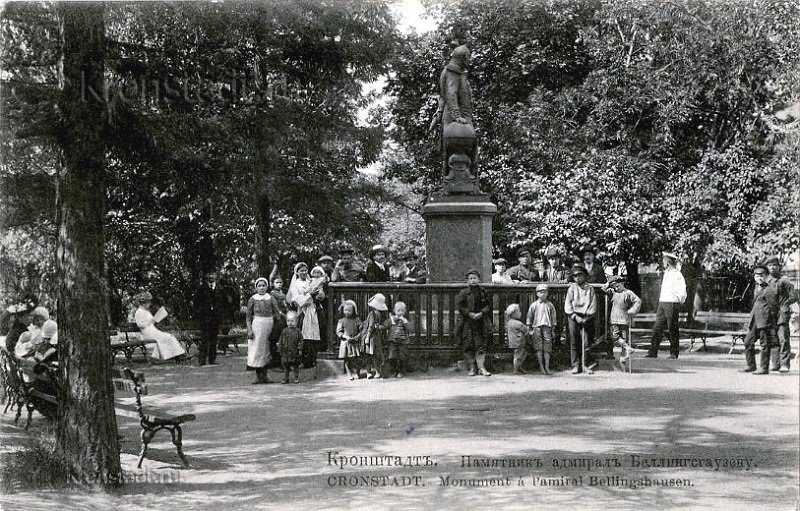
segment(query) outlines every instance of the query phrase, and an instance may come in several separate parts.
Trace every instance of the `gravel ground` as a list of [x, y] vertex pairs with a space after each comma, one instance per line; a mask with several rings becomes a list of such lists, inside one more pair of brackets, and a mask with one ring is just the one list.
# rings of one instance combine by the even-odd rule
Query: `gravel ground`
[[[137, 365], [146, 372], [150, 394], [144, 400], [174, 413], [196, 413], [198, 420], [185, 426], [183, 444], [192, 468], [182, 469], [167, 433], [159, 433], [141, 470], [135, 469], [139, 427], [128, 419], [119, 426], [124, 436], [122, 462], [130, 483], [114, 496], [72, 489], [13, 488], [0, 497], [3, 510], [70, 509], [306, 509], [465, 509], [488, 505], [502, 509], [710, 509], [797, 510], [800, 473], [800, 389], [797, 372], [758, 376], [738, 373], [743, 356], [711, 352], [683, 353], [678, 361], [636, 358], [634, 374], [606, 371], [576, 377], [571, 374], [475, 377], [443, 369], [406, 375], [403, 379], [349, 381], [321, 366], [317, 381], [305, 370], [300, 384], [251, 386], [252, 373], [244, 373], [244, 356], [220, 357], [220, 366], [204, 368], [168, 365]], [[1, 460], [47, 429], [47, 421], [37, 416], [28, 434], [13, 426], [13, 415], [0, 416]]]

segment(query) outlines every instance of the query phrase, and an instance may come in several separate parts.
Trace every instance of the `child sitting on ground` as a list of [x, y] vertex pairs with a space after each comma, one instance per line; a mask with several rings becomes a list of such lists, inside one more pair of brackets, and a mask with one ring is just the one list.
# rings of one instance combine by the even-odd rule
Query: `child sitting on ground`
[[513, 373], [518, 374], [526, 374], [521, 367], [527, 356], [526, 343], [526, 336], [528, 332], [528, 328], [521, 320], [522, 314], [519, 305], [515, 303], [508, 306], [505, 311], [505, 316], [508, 344], [510, 348], [514, 349], [513, 360]]
[[626, 363], [634, 350], [629, 343], [629, 333], [630, 322], [633, 316], [638, 313], [641, 307], [642, 303], [639, 297], [632, 291], [625, 288], [625, 279], [621, 276], [615, 275], [609, 278], [609, 282], [604, 288], [605, 293], [612, 295], [612, 307], [610, 315], [611, 333], [614, 344], [622, 348], [623, 352], [620, 358], [621, 363]]
[[344, 360], [344, 366], [350, 381], [359, 377], [359, 371], [358, 360], [361, 355], [360, 349], [361, 333], [362, 323], [358, 316], [355, 302], [351, 300], [346, 300], [340, 307], [340, 311], [342, 315], [338, 322], [336, 332], [340, 341], [339, 352], [339, 358]]
[[294, 371], [294, 384], [299, 383], [299, 371], [303, 353], [303, 338], [301, 330], [297, 326], [297, 314], [293, 311], [289, 311], [286, 316], [286, 326], [282, 332], [278, 344], [278, 348], [280, 353], [284, 371], [284, 377], [283, 384], [289, 384], [289, 379], [290, 371]]
[[388, 357], [391, 370], [393, 377], [402, 378], [408, 356], [409, 328], [409, 323], [405, 316], [406, 314], [406, 306], [404, 302], [399, 301], [394, 304], [394, 314], [390, 316], [386, 323], [388, 334], [389, 350]]
[[537, 291], [537, 300], [530, 305], [527, 316], [527, 325], [533, 339], [533, 346], [539, 365], [540, 369], [544, 374], [549, 375], [550, 371], [549, 364], [552, 351], [553, 337], [553, 331], [557, 323], [557, 317], [554, 305], [547, 299], [548, 295], [548, 288], [547, 284], [539, 284], [536, 289]]

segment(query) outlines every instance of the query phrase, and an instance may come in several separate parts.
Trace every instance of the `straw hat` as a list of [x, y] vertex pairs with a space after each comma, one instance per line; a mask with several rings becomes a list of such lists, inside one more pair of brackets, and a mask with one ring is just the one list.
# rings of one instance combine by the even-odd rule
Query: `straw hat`
[[384, 295], [380, 293], [377, 293], [370, 298], [368, 302], [368, 306], [377, 310], [382, 311], [388, 311], [388, 308], [386, 304], [386, 299]]

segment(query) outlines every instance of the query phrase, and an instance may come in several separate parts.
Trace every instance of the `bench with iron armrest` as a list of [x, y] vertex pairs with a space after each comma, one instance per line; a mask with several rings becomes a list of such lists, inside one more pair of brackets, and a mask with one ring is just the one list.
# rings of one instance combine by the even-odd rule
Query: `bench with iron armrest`
[[142, 396], [147, 394], [147, 387], [144, 383], [145, 378], [143, 373], [134, 373], [131, 369], [126, 367], [122, 371], [112, 367], [114, 388], [119, 399], [121, 393], [135, 394], [135, 404], [131, 405], [118, 402], [115, 403], [116, 414], [120, 416], [138, 419], [141, 429], [141, 437], [142, 445], [138, 461], [137, 468], [141, 468], [149, 443], [158, 431], [167, 430], [171, 435], [172, 441], [184, 466], [189, 466], [184, 454], [182, 446], [182, 431], [181, 424], [196, 420], [195, 414], [187, 414], [174, 417], [164, 414], [156, 414], [151, 410], [145, 411], [142, 406]]
[[21, 401], [27, 411], [27, 419], [23, 429], [27, 430], [32, 420], [32, 416], [34, 409], [49, 419], [54, 419], [57, 411], [58, 405], [56, 384], [57, 378], [52, 366], [26, 358], [13, 358], [17, 365], [18, 383], [18, 390], [17, 413], [15, 421], [16, 424], [22, 412]]
[[155, 340], [142, 340], [128, 335], [134, 333], [138, 334], [140, 330], [134, 323], [128, 323], [117, 328], [119, 334], [124, 334], [125, 341], [119, 342], [113, 342], [110, 345], [112, 366], [117, 355], [122, 353], [128, 362], [132, 362], [133, 355], [138, 348], [141, 352], [142, 356], [146, 359], [147, 355], [146, 347], [151, 344], [156, 344]]
[[702, 340], [704, 347], [707, 336], [731, 336], [731, 343], [728, 354], [732, 354], [738, 339], [743, 341], [747, 333], [751, 314], [747, 313], [715, 312], [711, 311], [697, 311], [695, 317], [695, 322], [697, 326], [692, 330], [687, 332], [693, 334], [693, 343], [695, 335]]
[[2, 382], [4, 393], [3, 397], [5, 405], [3, 413], [7, 413], [9, 409], [13, 411], [15, 406], [17, 409], [17, 414], [15, 420], [15, 425], [21, 416], [22, 410], [25, 405], [26, 395], [26, 387], [23, 379], [21, 375], [19, 365], [15, 356], [3, 347], [0, 347], [0, 378]]

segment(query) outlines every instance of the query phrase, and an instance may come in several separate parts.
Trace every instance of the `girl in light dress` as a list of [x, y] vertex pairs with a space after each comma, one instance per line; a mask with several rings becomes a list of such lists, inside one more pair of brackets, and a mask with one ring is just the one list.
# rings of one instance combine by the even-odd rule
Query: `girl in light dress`
[[350, 381], [359, 377], [359, 370], [358, 362], [361, 355], [360, 347], [362, 323], [358, 316], [355, 302], [351, 300], [347, 300], [341, 304], [340, 308], [342, 315], [337, 324], [336, 334], [340, 341], [339, 354], [339, 358], [344, 360], [344, 366]]

